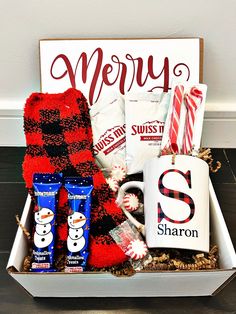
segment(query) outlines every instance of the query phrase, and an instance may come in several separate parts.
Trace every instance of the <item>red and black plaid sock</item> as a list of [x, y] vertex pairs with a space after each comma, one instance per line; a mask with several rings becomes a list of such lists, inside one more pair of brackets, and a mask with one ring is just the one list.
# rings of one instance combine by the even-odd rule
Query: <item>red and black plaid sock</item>
[[[34, 173], [46, 173], [61, 172], [66, 176], [93, 176], [94, 186], [91, 219], [89, 265], [96, 267], [107, 267], [124, 262], [127, 258], [120, 248], [116, 245], [110, 236], [109, 231], [125, 220], [125, 218], [120, 208], [116, 205], [114, 194], [109, 188], [102, 173], [94, 161], [93, 150], [92, 132], [87, 101], [81, 92], [74, 89], [69, 89], [65, 93], [57, 94], [52, 94], [34, 93], [28, 99], [25, 106], [24, 117], [24, 125], [27, 147], [23, 165], [23, 176], [25, 180], [27, 188], [32, 192], [32, 179]], [[66, 245], [67, 233], [67, 221], [68, 203], [66, 190], [62, 188], [59, 196], [58, 215], [58, 237], [57, 246], [60, 248]]]

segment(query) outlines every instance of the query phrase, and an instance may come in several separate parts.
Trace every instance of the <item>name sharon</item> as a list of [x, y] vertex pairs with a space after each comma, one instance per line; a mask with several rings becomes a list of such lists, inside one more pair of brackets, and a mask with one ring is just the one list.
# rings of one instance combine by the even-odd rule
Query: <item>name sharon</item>
[[198, 238], [198, 231], [196, 230], [187, 229], [181, 228], [180, 229], [167, 227], [167, 225], [165, 224], [158, 224], [158, 235], [180, 236], [191, 237]]

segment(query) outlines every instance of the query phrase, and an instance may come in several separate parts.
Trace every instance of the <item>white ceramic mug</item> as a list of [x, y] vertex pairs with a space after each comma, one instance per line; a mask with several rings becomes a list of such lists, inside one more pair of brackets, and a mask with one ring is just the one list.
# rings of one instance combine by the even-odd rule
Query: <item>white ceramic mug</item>
[[145, 163], [143, 174], [145, 182], [135, 181], [128, 182], [121, 186], [117, 198], [117, 202], [123, 209], [128, 218], [142, 231], [142, 225], [128, 212], [123, 208], [122, 203], [123, 197], [126, 190], [136, 187], [142, 190], [144, 194], [145, 233], [147, 245], [151, 248], [155, 247], [176, 248], [197, 250], [207, 252], [209, 251], [209, 168], [206, 162], [196, 157], [184, 155], [176, 155], [174, 163], [171, 155], [166, 155], [158, 158], [154, 158]]

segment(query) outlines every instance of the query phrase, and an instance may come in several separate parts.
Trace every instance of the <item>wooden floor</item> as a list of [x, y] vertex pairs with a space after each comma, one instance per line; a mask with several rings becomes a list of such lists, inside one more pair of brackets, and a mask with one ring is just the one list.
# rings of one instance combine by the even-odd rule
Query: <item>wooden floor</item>
[[[15, 221], [15, 214], [21, 214], [27, 193], [25, 189], [21, 173], [21, 165], [24, 153], [24, 148], [2, 148], [0, 150], [0, 260], [0, 313], [23, 313], [63, 313], [67, 312], [74, 313], [167, 313], [236, 313], [236, 279], [234, 280], [217, 295], [213, 297], [165, 298], [108, 298], [104, 299], [100, 298], [60, 299], [34, 299], [27, 294], [7, 273], [5, 269], [17, 227]], [[212, 176], [212, 179], [234, 246], [236, 246], [236, 150], [219, 150], [214, 150], [214, 157], [222, 162], [222, 169], [219, 173]]]

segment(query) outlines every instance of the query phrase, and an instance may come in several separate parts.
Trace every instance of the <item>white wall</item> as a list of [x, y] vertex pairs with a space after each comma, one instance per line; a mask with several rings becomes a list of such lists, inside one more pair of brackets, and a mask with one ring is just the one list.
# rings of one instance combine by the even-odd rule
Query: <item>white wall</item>
[[38, 40], [44, 38], [110, 37], [203, 37], [205, 41], [204, 80], [208, 87], [207, 109], [211, 111], [219, 110], [236, 111], [236, 42], [235, 38], [236, 24], [236, 0], [219, 1], [215, 0], [180, 0], [176, 1], [172, 0], [121, 0], [117, 1], [105, 0], [0, 0], [0, 109], [11, 107], [21, 109], [25, 98], [33, 91], [40, 91]]

